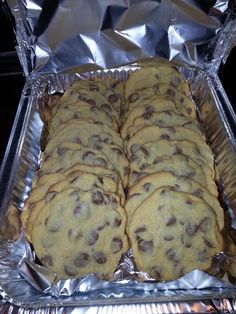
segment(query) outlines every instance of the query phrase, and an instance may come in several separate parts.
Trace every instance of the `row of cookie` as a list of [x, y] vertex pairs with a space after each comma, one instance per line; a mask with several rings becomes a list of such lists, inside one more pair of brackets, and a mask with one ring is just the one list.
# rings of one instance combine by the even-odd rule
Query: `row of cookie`
[[195, 268], [205, 270], [210, 267], [212, 256], [222, 250], [222, 239], [220, 231], [224, 224], [224, 218], [223, 211], [217, 198], [218, 194], [217, 187], [214, 180], [214, 160], [213, 155], [206, 141], [196, 118], [196, 111], [193, 103], [187, 95], [188, 91], [187, 85], [175, 68], [168, 67], [160, 67], [144, 68], [132, 74], [125, 85], [126, 107], [123, 116], [123, 125], [121, 129], [121, 135], [126, 141], [126, 149], [128, 156], [130, 169], [128, 193], [128, 198], [125, 205], [128, 216], [128, 222], [127, 231], [138, 270], [144, 271], [159, 280], [175, 279]]
[[[47, 112], [47, 118], [44, 123], [48, 129], [45, 149], [43, 153], [42, 164], [37, 174], [37, 180], [25, 206], [25, 232], [28, 239], [33, 245], [37, 256], [43, 265], [57, 273], [57, 279], [78, 278], [91, 272], [102, 278], [109, 279], [118, 263], [121, 256], [128, 248], [127, 238], [125, 233], [126, 221], [126, 213], [123, 206], [125, 201], [124, 190], [128, 177], [128, 162], [124, 153], [123, 142], [118, 133], [120, 104], [114, 105], [115, 100], [122, 99], [121, 95], [115, 97], [115, 89], [122, 86], [111, 80], [105, 81], [99, 79], [81, 81], [72, 86], [63, 96], [58, 103]], [[102, 109], [111, 106], [111, 113]], [[106, 104], [110, 99], [110, 105]], [[116, 121], [114, 118], [117, 111]]]

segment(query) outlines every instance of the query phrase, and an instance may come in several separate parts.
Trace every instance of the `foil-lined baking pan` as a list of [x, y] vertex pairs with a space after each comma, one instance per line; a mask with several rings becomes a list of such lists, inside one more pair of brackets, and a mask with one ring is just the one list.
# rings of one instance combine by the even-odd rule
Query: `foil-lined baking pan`
[[231, 28], [225, 28], [225, 21], [231, 7], [231, 1], [227, 0], [208, 1], [192, 0], [185, 1], [181, 0], [123, 0], [119, 1], [109, 0], [103, 1], [85, 0], [71, 0], [51, 2], [32, 0], [21, 1], [17, 0], [6, 0], [16, 21], [16, 33], [18, 44], [17, 50], [23, 68], [26, 75], [33, 73], [48, 73], [77, 72], [77, 69], [85, 66], [91, 70], [111, 68], [132, 62], [136, 62], [147, 57], [163, 57], [184, 65], [192, 65], [202, 68], [210, 67], [215, 64], [219, 65], [229, 37], [233, 33]]
[[[54, 274], [35, 264], [34, 259], [34, 252], [21, 233], [19, 241], [8, 241], [1, 239], [0, 246], [0, 282], [3, 306], [9, 306], [8, 302], [18, 307], [23, 314], [25, 310], [41, 308], [40, 313], [46, 313], [51, 309], [63, 313], [72, 313], [77, 308], [84, 312], [91, 311], [93, 305], [95, 312], [99, 311], [132, 309], [144, 312], [149, 311], [153, 312], [165, 309], [165, 313], [189, 313], [196, 308], [202, 311], [212, 313], [213, 308], [222, 311], [226, 306], [228, 310], [235, 309], [236, 287], [228, 279], [223, 267], [229, 257], [223, 252], [216, 257], [212, 275], [196, 270], [186, 275], [178, 280], [158, 283], [154, 282], [144, 274], [134, 272], [132, 266], [132, 257], [128, 254], [123, 258], [115, 273], [112, 282], [100, 281], [91, 274], [78, 280], [67, 280], [53, 284]], [[7, 153], [1, 170], [0, 185], [6, 187], [1, 195], [1, 224], [9, 206], [13, 206], [21, 210], [25, 200], [30, 192], [33, 175], [37, 169], [40, 161], [40, 140], [43, 124], [38, 111], [51, 103], [58, 93], [62, 93], [78, 79], [97, 76], [105, 77], [114, 77], [124, 81], [131, 72], [140, 66], [136, 64], [113, 69], [79, 74], [47, 74], [39, 76], [31, 76], [27, 81], [23, 91], [17, 115]], [[196, 103], [201, 123], [204, 127], [208, 142], [216, 156], [216, 165], [219, 176], [219, 185], [222, 190], [221, 196], [226, 213], [230, 215], [232, 223], [228, 225], [229, 229], [234, 228], [236, 204], [236, 162], [235, 127], [236, 117], [224, 92], [217, 75], [208, 73], [192, 68], [181, 67], [180, 70], [190, 86], [193, 97]], [[13, 154], [13, 159], [9, 154]]]

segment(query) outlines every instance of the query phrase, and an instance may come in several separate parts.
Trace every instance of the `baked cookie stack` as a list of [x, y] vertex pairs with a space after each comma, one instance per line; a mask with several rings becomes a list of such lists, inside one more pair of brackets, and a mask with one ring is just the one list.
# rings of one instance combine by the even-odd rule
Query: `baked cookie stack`
[[175, 279], [194, 269], [207, 270], [211, 265], [211, 257], [222, 250], [222, 238], [220, 232], [224, 225], [224, 218], [223, 211], [217, 199], [218, 193], [214, 178], [215, 174], [213, 155], [205, 139], [196, 117], [196, 112], [194, 104], [189, 97], [188, 87], [177, 70], [171, 66], [145, 67], [131, 74], [125, 85], [125, 93], [126, 105], [124, 109], [121, 135], [125, 142], [130, 168], [128, 187], [128, 196], [125, 206], [128, 215], [127, 232], [137, 269], [145, 272], [157, 280], [166, 280]]
[[89, 273], [94, 273], [98, 278], [109, 279], [114, 271], [123, 253], [127, 251], [128, 247], [127, 237], [125, 233], [127, 219], [124, 207], [125, 198], [124, 189], [128, 181], [128, 162], [124, 152], [123, 141], [118, 132], [120, 125], [120, 113], [123, 99], [123, 84], [111, 79], [103, 80], [99, 79], [79, 81], [67, 91], [56, 105], [42, 115], [46, 128], [47, 137], [41, 165], [31, 193], [26, 202], [22, 218], [27, 239], [32, 243], [36, 253], [42, 264], [57, 273], [57, 279], [78, 278]]
[[31, 193], [25, 204], [22, 220], [27, 239], [32, 243], [36, 253], [42, 264], [57, 273], [57, 279], [78, 278], [89, 273], [94, 273], [98, 278], [110, 279], [123, 253], [131, 247], [138, 272], [143, 271], [158, 280], [168, 280], [175, 279], [194, 269], [207, 270], [211, 265], [211, 258], [222, 250], [221, 230], [224, 225], [224, 215], [218, 200], [218, 193], [215, 181], [214, 157], [206, 141], [197, 119], [195, 106], [190, 97], [188, 86], [174, 67], [167, 65], [154, 66], [150, 65], [132, 73], [124, 84], [112, 79], [96, 79], [77, 81], [54, 106], [42, 113], [47, 135], [41, 167], [37, 173]]

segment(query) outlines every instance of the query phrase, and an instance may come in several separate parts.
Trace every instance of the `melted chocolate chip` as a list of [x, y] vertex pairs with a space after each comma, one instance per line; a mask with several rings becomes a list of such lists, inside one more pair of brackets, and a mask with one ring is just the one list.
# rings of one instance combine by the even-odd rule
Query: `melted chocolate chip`
[[178, 154], [183, 154], [183, 150], [178, 146], [176, 146], [175, 149], [174, 153], [175, 155]]
[[191, 199], [188, 199], [184, 202], [189, 205], [193, 205], [193, 203]]
[[153, 249], [153, 241], [151, 240], [147, 241], [149, 240], [145, 240], [141, 239], [138, 242], [138, 247], [140, 251], [145, 252], [152, 251]]
[[120, 226], [122, 221], [120, 221], [122, 220], [116, 217], [114, 220], [113, 226], [115, 227], [119, 227]]
[[175, 236], [167, 235], [162, 238], [165, 238], [163, 239], [167, 241], [171, 241], [175, 238], [173, 237]]
[[136, 228], [135, 232], [136, 234], [144, 232], [148, 231], [147, 230], [146, 226], [143, 226]]
[[113, 104], [117, 102], [119, 98], [118, 95], [114, 94], [113, 94], [109, 96], [108, 99], [109, 103]]
[[87, 159], [95, 156], [95, 153], [90, 151], [87, 151], [87, 152], [83, 154], [82, 159], [84, 161]]
[[178, 87], [178, 85], [179, 85], [181, 81], [179, 77], [175, 76], [171, 78], [170, 84], [174, 87]]
[[99, 191], [94, 191], [96, 192], [92, 192], [91, 199], [94, 204], [99, 205], [104, 204], [104, 199], [103, 194]]
[[117, 237], [115, 237], [112, 239], [111, 248], [113, 253], [116, 253], [120, 251], [123, 247], [123, 240], [122, 242], [121, 238]]
[[194, 224], [188, 223], [186, 226], [185, 230], [187, 235], [189, 236], [193, 236], [198, 230], [199, 226], [198, 226]]
[[131, 155], [132, 154], [134, 154], [136, 152], [139, 147], [137, 144], [132, 144], [130, 148]]
[[112, 110], [110, 105], [108, 104], [103, 104], [101, 107], [104, 112], [108, 114], [111, 114]]
[[140, 149], [147, 158], [149, 155], [149, 153], [147, 149], [143, 147], [140, 147]]
[[103, 177], [99, 176], [97, 176], [98, 179], [101, 184], [103, 185], [104, 183]]
[[139, 98], [139, 94], [138, 93], [134, 93], [132, 94], [128, 97], [128, 101], [132, 103], [138, 100]]
[[80, 252], [76, 258], [75, 257], [74, 264], [75, 266], [80, 268], [81, 267], [85, 267], [89, 262], [89, 254], [85, 253], [86, 252], [81, 252], [81, 254]]
[[160, 139], [165, 140], [170, 140], [170, 136], [167, 134], [162, 134], [160, 137]]
[[105, 168], [109, 167], [108, 166], [106, 161], [102, 158], [97, 158], [95, 161], [97, 165], [99, 165]]
[[74, 277], [72, 276], [76, 276], [77, 272], [76, 270], [71, 268], [70, 266], [64, 265], [64, 273], [69, 276]]
[[106, 263], [107, 258], [106, 257], [104, 253], [102, 252], [95, 252], [93, 256], [95, 260], [98, 264], [102, 264]]
[[64, 155], [67, 150], [67, 148], [63, 147], [59, 147], [57, 150], [57, 154], [60, 156]]
[[52, 257], [53, 256], [47, 255], [41, 258], [41, 260], [42, 264], [46, 267], [52, 267], [53, 265], [53, 261]]
[[187, 234], [182, 234], [181, 237], [181, 242], [186, 248], [190, 248], [191, 247], [191, 243], [190, 239], [185, 235]]
[[87, 103], [93, 106], [96, 106], [96, 104], [95, 100], [91, 99], [86, 100]]
[[89, 236], [88, 239], [88, 245], [94, 245], [98, 239], [99, 237], [98, 233], [97, 233], [94, 231], [92, 231]]
[[207, 230], [207, 228], [209, 224], [209, 219], [208, 217], [204, 217], [206, 218], [202, 219], [199, 225], [199, 228], [201, 232], [205, 233]]
[[175, 95], [175, 91], [174, 90], [169, 88], [166, 92], [166, 94], [172, 97], [176, 96]]
[[155, 279], [159, 280], [161, 277], [161, 272], [158, 266], [153, 266], [151, 269], [151, 274]]
[[167, 220], [166, 225], [166, 226], [170, 226], [176, 224], [177, 221], [175, 216], [172, 216]]
[[201, 198], [203, 197], [203, 191], [199, 189], [195, 189], [197, 190], [193, 191], [193, 195], [194, 195]]
[[151, 183], [146, 183], [143, 185], [143, 189], [147, 192], [148, 192], [151, 186]]
[[209, 247], [210, 248], [214, 248], [214, 246], [209, 240], [204, 237], [203, 238], [205, 245]]
[[123, 155], [123, 154], [122, 150], [117, 147], [112, 147], [112, 151], [113, 151], [119, 155]]
[[200, 262], [204, 262], [207, 261], [208, 257], [207, 255], [207, 251], [205, 247], [204, 249], [200, 250], [197, 254], [197, 258]]
[[98, 231], [100, 231], [104, 229], [105, 227], [110, 225], [110, 223], [109, 222], [105, 222], [103, 225], [99, 225], [97, 228]]
[[178, 262], [179, 261], [178, 259], [176, 250], [173, 248], [172, 248], [168, 250], [167, 249], [166, 254], [167, 256], [170, 261]]

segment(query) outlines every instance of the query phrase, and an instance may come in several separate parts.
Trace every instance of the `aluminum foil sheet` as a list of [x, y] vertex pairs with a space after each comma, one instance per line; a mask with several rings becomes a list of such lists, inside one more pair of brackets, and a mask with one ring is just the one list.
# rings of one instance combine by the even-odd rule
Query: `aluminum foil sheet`
[[[225, 30], [225, 20], [228, 14], [230, 1], [226, 0], [208, 1], [186, 0], [123, 0], [119, 1], [111, 0], [102, 1], [86, 0], [47, 1], [29, 0], [22, 1], [12, 0], [6, 0], [16, 20], [16, 32], [18, 44], [18, 54], [25, 73], [44, 73], [77, 72], [78, 68], [83, 70], [85, 65], [89, 69], [110, 68], [137, 61], [147, 57], [163, 57], [178, 62], [182, 65], [193, 65], [203, 68], [219, 63], [222, 57], [219, 47], [226, 47], [228, 39], [224, 32], [223, 38], [220, 34], [221, 29]], [[228, 34], [232, 34], [232, 29], [227, 29]]]
[[[7, 313], [72, 313], [122, 312], [138, 311], [145, 313], [184, 313], [201, 312], [210, 313], [227, 311], [234, 313], [236, 309], [236, 286], [229, 281], [223, 267], [230, 258], [223, 252], [216, 257], [210, 275], [198, 270], [193, 271], [174, 281], [156, 283], [145, 274], [135, 272], [132, 261], [132, 255], [129, 251], [121, 260], [111, 282], [99, 280], [91, 274], [78, 280], [68, 280], [60, 281], [54, 284], [55, 274], [38, 265], [34, 261], [35, 257], [31, 247], [25, 240], [22, 233], [18, 241], [7, 241], [0, 238], [0, 277], [2, 312]], [[140, 65], [133, 65], [115, 69], [79, 74], [47, 74], [28, 79], [23, 91], [9, 146], [9, 152], [14, 149], [14, 163], [6, 155], [0, 176], [0, 186], [4, 183], [6, 187], [4, 192], [1, 196], [1, 214], [3, 218], [10, 203], [17, 207], [20, 211], [31, 188], [33, 174], [38, 167], [40, 159], [40, 138], [43, 125], [39, 113], [39, 107], [43, 108], [53, 98], [55, 93], [64, 92], [75, 80], [93, 76], [114, 77], [124, 81], [130, 72]], [[231, 217], [229, 229], [235, 230], [236, 190], [236, 145], [234, 135], [236, 118], [219, 81], [217, 75], [210, 75], [192, 68], [182, 67], [181, 71], [191, 87], [192, 94], [196, 102], [201, 122], [204, 126], [208, 142], [215, 154], [222, 192], [223, 205]], [[7, 171], [7, 180], [3, 175]], [[18, 138], [14, 137], [17, 132]]]

